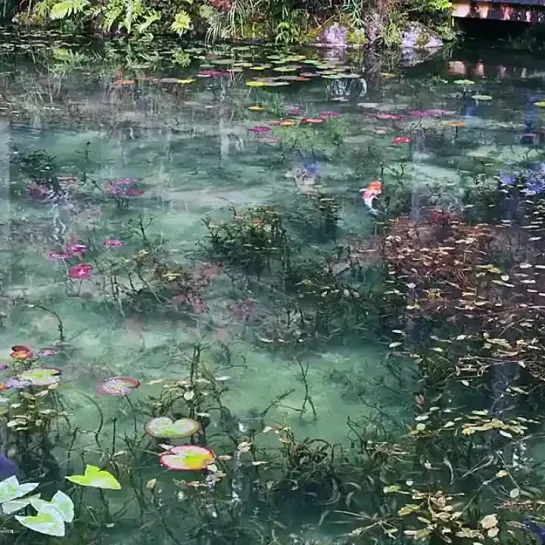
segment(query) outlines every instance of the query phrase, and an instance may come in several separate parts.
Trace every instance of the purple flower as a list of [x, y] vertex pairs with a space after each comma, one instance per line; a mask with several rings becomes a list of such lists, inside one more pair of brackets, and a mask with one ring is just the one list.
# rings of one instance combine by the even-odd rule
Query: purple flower
[[532, 533], [538, 538], [541, 545], [545, 545], [545, 526], [541, 524], [538, 524], [526, 518], [523, 522], [523, 527]]
[[500, 184], [504, 186], [507, 185], [514, 185], [516, 182], [516, 176], [513, 174], [508, 174], [501, 172], [500, 175]]
[[18, 473], [18, 469], [16, 463], [2, 454], [0, 454], [0, 480], [4, 480], [16, 475]]

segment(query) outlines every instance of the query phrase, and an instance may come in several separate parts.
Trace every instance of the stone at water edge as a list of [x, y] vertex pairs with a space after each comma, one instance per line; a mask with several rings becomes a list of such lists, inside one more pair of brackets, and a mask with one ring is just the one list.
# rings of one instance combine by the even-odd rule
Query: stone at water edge
[[318, 39], [318, 43], [325, 46], [343, 48], [348, 47], [346, 42], [348, 34], [348, 30], [346, 27], [342, 26], [337, 23], [335, 23], [323, 30]]
[[411, 50], [424, 50], [437, 49], [443, 47], [444, 44], [437, 34], [421, 23], [413, 22], [409, 22], [401, 32], [401, 48]]

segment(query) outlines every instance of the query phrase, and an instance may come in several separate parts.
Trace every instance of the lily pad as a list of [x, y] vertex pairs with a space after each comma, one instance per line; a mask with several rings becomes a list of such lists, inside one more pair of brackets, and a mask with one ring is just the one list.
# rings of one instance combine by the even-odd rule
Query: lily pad
[[97, 467], [98, 466], [87, 465], [83, 475], [77, 475], [67, 476], [66, 479], [78, 485], [103, 489], [120, 490], [121, 486], [115, 477], [110, 473]]
[[460, 79], [454, 81], [454, 84], [464, 86], [474, 85], [476, 83], [472, 81], [467, 79]]
[[149, 420], [145, 426], [146, 433], [151, 436], [157, 438], [169, 438], [173, 439], [189, 437], [197, 432], [199, 428], [199, 424], [195, 420], [188, 418], [184, 418], [174, 421], [167, 417], [160, 417]]
[[301, 67], [297, 66], [288, 65], [286, 66], [281, 66], [273, 68], [274, 71], [283, 73], [290, 72], [294, 72]]
[[73, 522], [74, 518], [74, 505], [70, 497], [63, 492], [59, 490], [55, 494], [50, 501], [43, 500], [38, 497], [34, 496], [30, 499], [30, 504], [39, 512], [43, 512], [44, 509], [50, 507], [56, 509], [61, 515], [64, 522], [69, 523]]
[[39, 483], [30, 483], [20, 484], [16, 476], [13, 476], [0, 482], [0, 504], [9, 501], [20, 498], [35, 489]]
[[18, 377], [19, 381], [24, 382], [29, 382], [33, 386], [47, 386], [58, 383], [59, 381], [60, 370], [53, 368], [35, 368], [22, 372]]
[[31, 504], [32, 499], [39, 499], [39, 495], [34, 495], [26, 497], [22, 498], [19, 498], [9, 501], [2, 503], [2, 510], [4, 514], [8, 515], [17, 512]]
[[44, 507], [36, 516], [15, 516], [16, 520], [23, 526], [36, 532], [47, 535], [59, 537], [63, 537], [65, 534], [65, 525], [61, 513], [54, 508], [50, 507]]
[[170, 470], [179, 470], [190, 471], [203, 470], [215, 460], [215, 454], [207, 448], [195, 445], [181, 445], [183, 446], [172, 447], [160, 457], [160, 462], [163, 467]]
[[541, 108], [545, 108], [545, 101], [539, 101], [535, 103], [534, 104], [534, 105]]
[[247, 81], [246, 84], [246, 86], [251, 87], [263, 87], [267, 84], [265, 82], [259, 81]]
[[472, 98], [477, 101], [490, 101], [494, 98], [492, 96], [483, 94], [476, 94], [478, 95], [474, 95], [470, 98]]
[[129, 395], [132, 391], [140, 386], [140, 381], [131, 377], [123, 377], [112, 377], [105, 380], [105, 381], [98, 385], [97, 389], [101, 394], [119, 397], [123, 397]]

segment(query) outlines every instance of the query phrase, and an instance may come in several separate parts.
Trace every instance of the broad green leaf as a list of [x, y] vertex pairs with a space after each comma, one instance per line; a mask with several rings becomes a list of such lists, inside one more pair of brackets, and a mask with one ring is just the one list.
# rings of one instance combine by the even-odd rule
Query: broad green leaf
[[39, 499], [39, 494], [34, 496], [30, 496], [5, 502], [2, 505], [2, 510], [4, 514], [8, 515], [16, 512], [29, 505], [35, 499]]
[[41, 499], [37, 497], [33, 497], [30, 502], [33, 507], [39, 512], [42, 512], [44, 508], [49, 507], [56, 509], [61, 515], [65, 523], [69, 523], [73, 522], [74, 516], [74, 505], [70, 497], [61, 491], [58, 491], [49, 502]]
[[15, 516], [16, 520], [25, 527], [42, 534], [59, 537], [64, 537], [65, 533], [65, 525], [61, 514], [54, 508], [46, 506], [35, 516]]
[[18, 480], [16, 476], [13, 476], [0, 482], [0, 504], [9, 501], [20, 498], [35, 489], [39, 483], [33, 483], [19, 484]]
[[67, 476], [66, 479], [78, 485], [104, 489], [119, 490], [121, 489], [121, 485], [113, 475], [107, 471], [102, 470], [95, 466], [87, 465], [85, 469], [85, 473], [82, 475], [77, 475]]

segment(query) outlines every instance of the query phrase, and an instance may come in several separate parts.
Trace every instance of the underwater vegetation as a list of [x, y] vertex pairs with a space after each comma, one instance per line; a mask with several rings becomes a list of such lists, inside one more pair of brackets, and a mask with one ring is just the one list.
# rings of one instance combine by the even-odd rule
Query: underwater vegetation
[[123, 69], [83, 57], [57, 62], [38, 54], [30, 65], [20, 56], [9, 78], [0, 79], [6, 140], [0, 140], [1, 195], [0, 334], [0, 536], [16, 545], [100, 544], [268, 545], [381, 543], [486, 544], [542, 542], [545, 526], [543, 473], [545, 208], [544, 148], [539, 138], [521, 138], [530, 128], [539, 135], [545, 105], [527, 81], [510, 80], [510, 86], [486, 79], [455, 79], [447, 73], [412, 76], [411, 71], [364, 73], [358, 62], [293, 51], [234, 49], [193, 49], [192, 66], [164, 68], [164, 59], [127, 59]]

